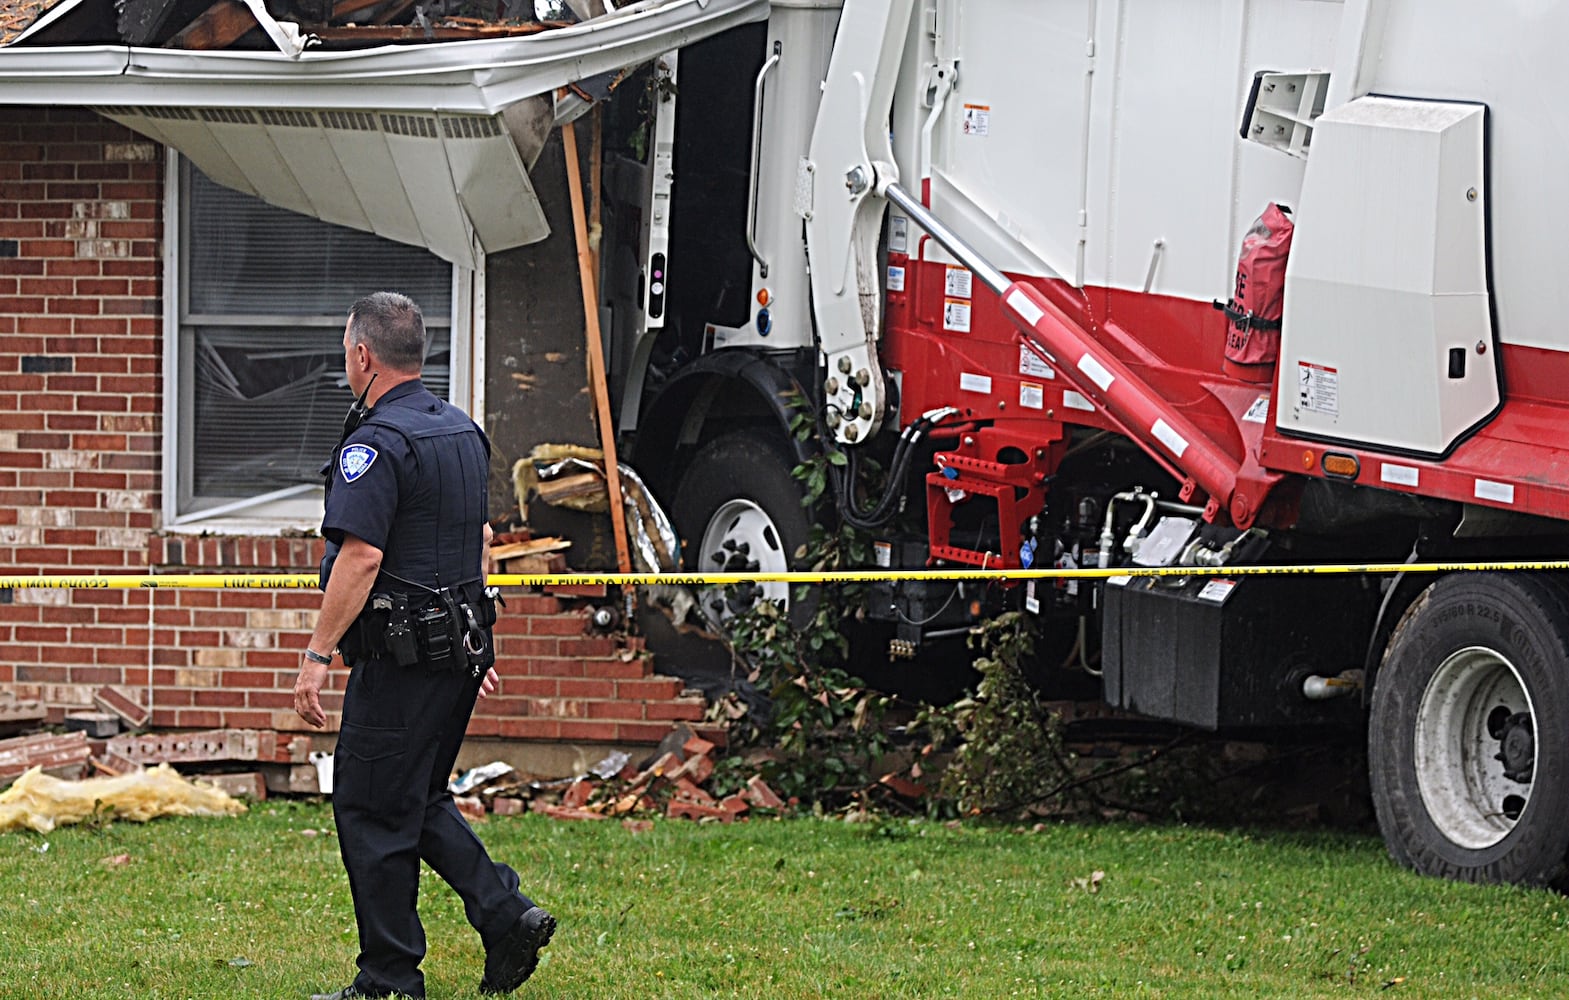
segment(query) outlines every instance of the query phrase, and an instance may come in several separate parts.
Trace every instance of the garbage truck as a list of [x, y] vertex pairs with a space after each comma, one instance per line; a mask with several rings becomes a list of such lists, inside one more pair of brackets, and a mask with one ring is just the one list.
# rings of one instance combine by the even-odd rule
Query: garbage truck
[[[1569, 163], [1569, 67], [1556, 48], [1569, 33], [1569, 7], [1521, 0], [1183, 0], [646, 0], [524, 38], [420, 44], [314, 58], [299, 31], [272, 30], [282, 52], [142, 52], [99, 69], [82, 53], [48, 99], [113, 76], [114, 98], [92, 97], [104, 114], [177, 147], [222, 183], [245, 183], [266, 199], [468, 260], [542, 235], [515, 119], [571, 120], [612, 81], [599, 182], [601, 318], [618, 441], [680, 527], [693, 570], [791, 569], [816, 515], [868, 531], [888, 568], [1177, 570], [1004, 586], [944, 581], [881, 584], [864, 610], [891, 627], [890, 654], [903, 655], [1009, 607], [1037, 617], [1054, 666], [1092, 678], [1109, 704], [1146, 716], [1227, 732], [1364, 728], [1374, 808], [1392, 856], [1421, 872], [1468, 880], [1547, 883], [1564, 874], [1569, 835], [1569, 579], [1555, 567], [1569, 549], [1569, 289], [1556, 273]], [[346, 185], [386, 157], [398, 164], [443, 142], [435, 173], [404, 189], [444, 191], [462, 226], [374, 219], [366, 198], [323, 198], [273, 184], [283, 159], [339, 149]], [[791, 470], [819, 448], [834, 452], [832, 502], [810, 513]], [[273, 109], [243, 123], [273, 137], [267, 144], [234, 140], [235, 114], [180, 112], [228, 102]], [[815, 442], [790, 433], [803, 406], [821, 429]], [[788, 602], [782, 584], [758, 595]]]
[[[690, 45], [661, 63], [647, 157], [630, 163], [622, 214], [642, 218], [641, 244], [608, 294], [619, 322], [620, 424], [640, 468], [655, 469], [695, 569], [787, 569], [806, 536], [789, 423], [796, 394], [812, 401], [827, 446], [847, 456], [834, 515], [872, 531], [890, 568], [1194, 567], [1193, 574], [975, 589], [952, 583], [887, 585], [867, 609], [894, 622], [896, 654], [1008, 605], [1038, 616], [1055, 658], [1099, 677], [1107, 702], [1143, 715], [1227, 731], [1364, 725], [1377, 820], [1394, 858], [1425, 873], [1468, 879], [1546, 883], [1564, 872], [1569, 828], [1569, 584], [1542, 564], [1569, 552], [1569, 344], [1554, 245], [1569, 203], [1556, 177], [1569, 162], [1569, 115], [1555, 105], [1569, 72], [1547, 47], [1569, 32], [1569, 9], [1538, 4], [1392, 0], [1149, 3], [848, 0], [773, 3], [768, 20]], [[1466, 562], [1494, 565], [1485, 571], [1226, 575], [1228, 565], [1298, 569]]]

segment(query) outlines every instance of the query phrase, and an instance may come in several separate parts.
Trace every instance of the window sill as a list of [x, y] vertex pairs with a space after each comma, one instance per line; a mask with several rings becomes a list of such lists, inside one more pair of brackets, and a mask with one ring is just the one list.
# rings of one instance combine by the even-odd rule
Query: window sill
[[222, 517], [202, 519], [198, 517], [175, 524], [166, 524], [161, 533], [168, 536], [203, 537], [207, 536], [230, 537], [242, 537], [315, 538], [319, 536], [320, 513], [314, 519], [273, 517], [259, 518]]

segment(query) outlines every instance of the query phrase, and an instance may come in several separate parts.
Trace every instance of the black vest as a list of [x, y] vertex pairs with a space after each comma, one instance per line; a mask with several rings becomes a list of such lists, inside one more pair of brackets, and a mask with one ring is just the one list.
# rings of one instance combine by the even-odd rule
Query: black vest
[[413, 458], [397, 469], [400, 497], [384, 554], [377, 588], [413, 594], [419, 588], [459, 587], [484, 582], [482, 527], [488, 518], [489, 443], [482, 431], [461, 409], [439, 400], [422, 386], [417, 391], [377, 404], [367, 417], [366, 424], [396, 431], [408, 441]]

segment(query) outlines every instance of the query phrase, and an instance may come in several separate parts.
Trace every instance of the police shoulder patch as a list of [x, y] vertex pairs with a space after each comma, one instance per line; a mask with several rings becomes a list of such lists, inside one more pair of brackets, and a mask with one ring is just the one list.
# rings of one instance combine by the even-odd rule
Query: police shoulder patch
[[378, 456], [376, 449], [364, 444], [351, 444], [343, 449], [339, 458], [340, 471], [346, 483], [352, 483], [369, 470]]

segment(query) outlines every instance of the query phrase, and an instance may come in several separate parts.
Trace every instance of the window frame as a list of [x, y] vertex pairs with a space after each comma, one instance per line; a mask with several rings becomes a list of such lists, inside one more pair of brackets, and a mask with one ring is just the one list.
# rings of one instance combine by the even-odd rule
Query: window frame
[[[191, 501], [183, 479], [187, 474], [195, 436], [188, 422], [182, 422], [181, 414], [195, 407], [182, 380], [184, 329], [193, 325], [214, 325], [209, 318], [188, 315], [189, 257], [183, 230], [189, 187], [186, 181], [189, 162], [171, 147], [166, 147], [163, 218], [164, 228], [163, 348], [162, 519], [165, 530], [232, 535], [271, 535], [318, 530], [322, 511], [323, 486], [305, 483], [197, 510], [180, 508]], [[477, 421], [483, 421], [484, 391], [474, 373], [484, 371], [483, 338], [475, 335], [484, 325], [484, 259], [476, 246], [477, 269], [451, 264], [451, 313], [448, 322], [450, 359], [449, 400], [464, 408]], [[224, 314], [224, 321], [238, 321], [281, 318]], [[335, 320], [335, 332], [341, 333], [343, 318]]]

